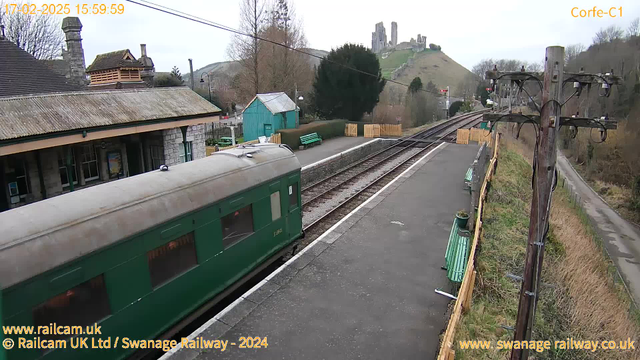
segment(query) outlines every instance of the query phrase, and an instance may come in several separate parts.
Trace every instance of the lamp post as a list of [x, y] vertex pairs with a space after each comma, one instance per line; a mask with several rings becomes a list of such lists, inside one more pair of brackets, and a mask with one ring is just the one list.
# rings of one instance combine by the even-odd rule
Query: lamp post
[[297, 86], [297, 82], [295, 85], [295, 100], [296, 122], [295, 127], [298, 128], [299, 126], [299, 118], [298, 101], [303, 101], [304, 99], [304, 97], [298, 94]]
[[204, 81], [203, 76], [206, 75], [208, 79], [207, 83], [209, 96], [209, 102], [212, 102], [211, 91], [211, 83], [210, 74], [208, 73], [202, 73], [201, 76], [200, 83], [204, 83]]

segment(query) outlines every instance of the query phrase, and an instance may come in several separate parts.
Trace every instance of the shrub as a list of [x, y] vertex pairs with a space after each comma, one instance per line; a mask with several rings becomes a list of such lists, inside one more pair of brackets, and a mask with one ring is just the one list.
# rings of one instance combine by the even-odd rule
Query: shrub
[[278, 131], [282, 136], [281, 142], [288, 145], [293, 149], [297, 149], [300, 145], [300, 136], [301, 136], [316, 132], [323, 140], [344, 135], [346, 120], [329, 120], [327, 121], [315, 121], [309, 124], [300, 125], [300, 127], [296, 129], [283, 129]]

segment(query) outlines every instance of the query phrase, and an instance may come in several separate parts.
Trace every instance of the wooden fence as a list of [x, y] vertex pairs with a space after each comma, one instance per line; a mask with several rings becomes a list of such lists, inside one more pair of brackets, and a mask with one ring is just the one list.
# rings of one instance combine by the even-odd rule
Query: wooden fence
[[440, 350], [438, 356], [438, 360], [452, 360], [455, 358], [454, 343], [455, 332], [463, 311], [468, 311], [471, 306], [472, 294], [476, 277], [475, 262], [475, 255], [477, 247], [482, 231], [482, 214], [487, 191], [488, 184], [495, 170], [497, 159], [499, 139], [499, 134], [496, 134], [496, 138], [494, 142], [493, 155], [486, 173], [478, 198], [478, 207], [473, 240], [469, 258], [467, 264], [466, 271], [461, 284], [451, 317], [450, 317], [447, 328], [442, 340]]
[[367, 124], [365, 125], [364, 126], [364, 136], [365, 138], [369, 138], [380, 137], [380, 131], [381, 129], [380, 124]]
[[471, 141], [475, 141], [479, 143], [480, 144], [485, 142], [489, 142], [491, 136], [489, 130], [486, 130], [478, 128], [472, 128], [470, 129], [469, 140]]
[[[220, 148], [216, 151], [220, 151], [234, 148], [240, 145], [256, 144], [259, 143], [259, 140], [254, 140], [250, 141], [244, 142], [243, 143], [225, 147], [218, 147]], [[281, 144], [281, 134], [279, 133], [273, 133], [269, 139], [269, 143], [280, 144]], [[215, 152], [216, 152], [215, 146], [206, 146], [206, 156], [209, 156]]]
[[400, 124], [395, 125], [389, 124], [380, 124], [380, 135], [383, 136], [402, 136], [402, 125]]
[[480, 144], [487, 142], [491, 142], [491, 134], [489, 130], [482, 129], [478, 128], [473, 128], [469, 129], [457, 129], [456, 143], [461, 144], [467, 144], [471, 141], [474, 141]]
[[457, 132], [456, 139], [456, 143], [459, 144], [468, 144], [469, 142], [469, 129], [458, 129]]
[[357, 137], [357, 124], [351, 124], [347, 123], [346, 125], [345, 123], [345, 136], [350, 137]]

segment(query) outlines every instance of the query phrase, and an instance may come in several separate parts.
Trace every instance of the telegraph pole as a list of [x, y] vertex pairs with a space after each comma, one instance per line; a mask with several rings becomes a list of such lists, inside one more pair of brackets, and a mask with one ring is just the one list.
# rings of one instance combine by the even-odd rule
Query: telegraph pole
[[[524, 272], [515, 327], [514, 341], [522, 341], [530, 339], [539, 292], [539, 286], [542, 267], [546, 234], [549, 227], [549, 217], [552, 193], [554, 185], [556, 158], [556, 126], [560, 123], [564, 60], [564, 47], [553, 46], [546, 49], [545, 66], [540, 118], [539, 141], [537, 152], [534, 156], [535, 168], [529, 230]], [[522, 360], [528, 358], [528, 349], [514, 349], [511, 354], [511, 360]]]
[[[617, 129], [617, 121], [611, 119], [603, 122], [598, 118], [579, 117], [575, 116], [567, 117], [561, 116], [562, 106], [575, 96], [579, 97], [583, 89], [587, 88], [587, 95], [593, 84], [598, 86], [605, 92], [599, 96], [608, 97], [611, 93], [611, 85], [621, 84], [621, 78], [613, 74], [613, 70], [607, 73], [589, 74], [582, 70], [578, 73], [564, 72], [564, 47], [553, 46], [546, 49], [545, 70], [542, 74], [525, 72], [524, 66], [519, 72], [500, 73], [496, 67], [485, 75], [491, 80], [502, 101], [500, 90], [504, 87], [498, 85], [498, 80], [508, 80], [511, 85], [516, 84], [521, 92], [527, 81], [533, 80], [540, 83], [542, 90], [541, 105], [535, 105], [539, 112], [539, 116], [525, 116], [521, 113], [515, 114], [510, 111], [506, 113], [483, 114], [483, 119], [493, 122], [509, 122], [522, 124], [532, 122], [536, 132], [536, 147], [534, 157], [533, 193], [530, 214], [530, 222], [524, 268], [514, 335], [514, 342], [530, 341], [532, 329], [534, 325], [537, 302], [540, 294], [539, 289], [546, 237], [548, 231], [552, 192], [556, 182], [556, 133], [561, 126], [569, 126], [574, 129], [583, 128], [600, 129], [602, 142], [606, 139], [607, 129]], [[510, 360], [527, 360], [529, 350], [513, 348]], [[563, 101], [563, 85], [573, 84], [574, 93]], [[529, 95], [531, 103], [535, 104], [534, 99]]]

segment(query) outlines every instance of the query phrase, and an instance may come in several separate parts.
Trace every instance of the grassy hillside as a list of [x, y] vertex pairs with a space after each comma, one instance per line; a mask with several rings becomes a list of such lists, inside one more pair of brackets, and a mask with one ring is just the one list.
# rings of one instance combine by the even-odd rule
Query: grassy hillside
[[[532, 339], [556, 341], [571, 338], [578, 340], [613, 340], [617, 343], [628, 338], [635, 339], [640, 331], [638, 313], [633, 308], [613, 265], [604, 252], [601, 242], [586, 216], [572, 201], [566, 189], [558, 186], [553, 196], [549, 234], [545, 249], [541, 288]], [[461, 349], [458, 341], [469, 340], [506, 341], [512, 340], [514, 334], [504, 328], [515, 325], [520, 284], [508, 278], [507, 274], [522, 274], [528, 231], [531, 194], [531, 148], [513, 140], [505, 139], [501, 144], [497, 171], [492, 181], [483, 217], [483, 233], [477, 256], [477, 273], [471, 310], [464, 315], [456, 334], [456, 359], [491, 360], [502, 360], [508, 357], [509, 350], [498, 350], [495, 345], [490, 349]], [[540, 352], [532, 351], [531, 356], [538, 360], [561, 360], [640, 359], [640, 348], [636, 345], [636, 350], [568, 350], [554, 349], [553, 344], [550, 350]]]
[[[439, 88], [445, 88], [449, 85], [453, 94], [456, 88], [471, 72], [456, 62], [441, 51], [435, 51], [427, 49], [417, 54], [410, 50], [394, 51], [388, 57], [380, 60], [383, 77], [390, 79], [393, 71], [413, 56], [413, 63], [405, 68], [395, 80], [403, 83], [408, 84], [417, 76], [421, 78], [423, 85], [431, 81]], [[399, 86], [390, 83], [389, 86]]]

